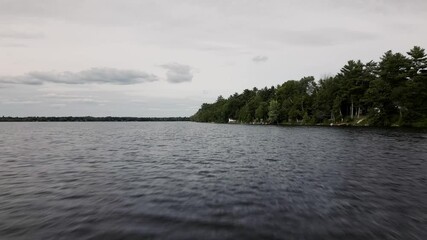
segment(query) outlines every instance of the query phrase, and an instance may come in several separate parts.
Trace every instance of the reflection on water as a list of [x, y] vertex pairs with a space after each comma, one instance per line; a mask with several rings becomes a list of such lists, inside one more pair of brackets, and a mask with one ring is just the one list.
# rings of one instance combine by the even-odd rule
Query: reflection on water
[[427, 239], [427, 133], [419, 130], [382, 129], [252, 126], [184, 123], [0, 123], [0, 239], [309, 239]]

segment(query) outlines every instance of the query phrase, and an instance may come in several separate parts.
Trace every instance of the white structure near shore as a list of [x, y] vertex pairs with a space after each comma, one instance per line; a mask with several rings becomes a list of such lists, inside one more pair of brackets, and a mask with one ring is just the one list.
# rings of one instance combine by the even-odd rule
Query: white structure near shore
[[229, 118], [228, 123], [237, 123], [237, 121], [233, 119]]

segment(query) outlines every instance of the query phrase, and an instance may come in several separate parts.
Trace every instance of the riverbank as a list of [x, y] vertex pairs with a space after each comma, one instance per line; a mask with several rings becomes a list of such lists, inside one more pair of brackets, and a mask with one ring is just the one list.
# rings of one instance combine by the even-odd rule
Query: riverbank
[[370, 123], [367, 117], [361, 118], [356, 118], [352, 120], [345, 120], [337, 122], [330, 121], [326, 121], [322, 123], [302, 122], [304, 121], [296, 122], [286, 122], [276, 123], [256, 122], [252, 122], [248, 123], [236, 121], [227, 123], [228, 124], [256, 125], [267, 125], [290, 126], [314, 126], [337, 127], [387, 127], [400, 128], [398, 127], [407, 128], [427, 128], [427, 121], [423, 121], [417, 122], [410, 124], [397, 124], [397, 123], [386, 126], [380, 126]]

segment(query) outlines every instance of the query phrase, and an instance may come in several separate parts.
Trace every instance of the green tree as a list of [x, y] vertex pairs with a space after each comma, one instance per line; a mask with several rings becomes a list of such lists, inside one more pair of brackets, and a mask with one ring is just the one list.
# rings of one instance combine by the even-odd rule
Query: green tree
[[407, 82], [407, 91], [405, 106], [407, 107], [407, 111], [405, 122], [412, 122], [423, 121], [427, 122], [427, 56], [424, 49], [418, 46], [414, 46], [407, 54], [410, 56], [409, 59], [410, 62], [409, 79]]
[[246, 89], [241, 93], [236, 93], [225, 99], [220, 95], [215, 102], [210, 104], [204, 103], [191, 119], [195, 121], [210, 122], [227, 122], [229, 118], [237, 119], [242, 122], [249, 122], [265, 120], [271, 123], [292, 122], [301, 122], [305, 123], [347, 121], [357, 117], [368, 116], [369, 125], [388, 126], [393, 124], [427, 126], [427, 56], [423, 48], [416, 46], [407, 52], [406, 56], [400, 53], [395, 53], [388, 51], [382, 55], [378, 63], [371, 61], [363, 64], [360, 60], [350, 60], [343, 66], [338, 74], [322, 79], [317, 83], [313, 77], [304, 77], [297, 81], [292, 79], [276, 87]]
[[269, 110], [268, 107], [269, 107], [268, 103], [264, 102], [261, 102], [256, 110], [255, 115], [256, 118], [259, 122], [263, 122], [267, 120], [268, 118], [268, 114]]
[[278, 118], [279, 104], [277, 100], [271, 100], [268, 108], [268, 112], [269, 122], [275, 124], [273, 123], [278, 123]]

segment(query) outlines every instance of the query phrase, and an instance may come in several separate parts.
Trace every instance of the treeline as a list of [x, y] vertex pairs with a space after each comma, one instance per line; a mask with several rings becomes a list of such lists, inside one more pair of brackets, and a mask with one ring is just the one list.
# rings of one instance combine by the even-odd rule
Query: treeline
[[424, 48], [414, 46], [406, 55], [387, 51], [378, 62], [371, 61], [364, 63], [359, 60], [348, 61], [336, 75], [315, 81], [314, 77], [304, 77], [299, 80], [289, 80], [278, 86], [260, 89], [244, 90], [242, 94], [235, 93], [226, 99], [221, 96], [212, 104], [204, 103], [195, 115], [191, 117], [192, 121], [226, 123], [231, 119], [241, 123], [276, 124], [342, 124], [384, 126], [427, 126], [427, 58]]
[[70, 116], [66, 117], [8, 117], [2, 116], [4, 117], [0, 117], [0, 122], [147, 122], [170, 121], [190, 121], [190, 117], [110, 117], [112, 116], [104, 117], [93, 117], [89, 116], [79, 117], [74, 117]]

